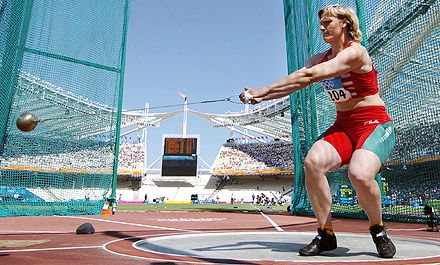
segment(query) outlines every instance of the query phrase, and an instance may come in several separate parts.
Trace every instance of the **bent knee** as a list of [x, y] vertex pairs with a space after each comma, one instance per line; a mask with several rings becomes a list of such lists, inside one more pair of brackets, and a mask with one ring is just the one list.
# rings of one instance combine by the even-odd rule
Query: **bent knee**
[[309, 175], [324, 174], [328, 171], [329, 166], [327, 161], [320, 156], [316, 154], [308, 154], [305, 160], [304, 161], [304, 168], [305, 170]]
[[357, 183], [366, 185], [375, 179], [376, 174], [380, 171], [381, 165], [379, 158], [374, 154], [364, 150], [357, 150], [353, 155], [352, 159], [350, 163], [348, 171], [348, 175], [353, 184]]
[[319, 167], [319, 161], [315, 156], [308, 154], [305, 159], [304, 162], [304, 167], [306, 171], [313, 171], [317, 168]]
[[348, 176], [353, 185], [358, 186], [364, 186], [369, 185], [370, 182], [375, 179], [375, 174], [372, 174], [372, 173], [365, 170], [362, 170], [362, 168], [356, 167], [349, 167], [348, 174]]

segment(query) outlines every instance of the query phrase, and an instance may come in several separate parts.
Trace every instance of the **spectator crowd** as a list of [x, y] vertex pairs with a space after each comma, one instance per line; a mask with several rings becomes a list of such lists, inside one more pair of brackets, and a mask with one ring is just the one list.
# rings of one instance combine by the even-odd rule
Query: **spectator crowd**
[[213, 171], [224, 171], [231, 170], [247, 172], [270, 170], [293, 171], [293, 146], [291, 143], [278, 141], [267, 143], [251, 143], [237, 144], [233, 142], [226, 143], [222, 146], [214, 163], [213, 167]]
[[120, 170], [139, 171], [143, 170], [145, 154], [144, 150], [145, 150], [145, 143], [121, 143], [119, 148], [118, 169]]

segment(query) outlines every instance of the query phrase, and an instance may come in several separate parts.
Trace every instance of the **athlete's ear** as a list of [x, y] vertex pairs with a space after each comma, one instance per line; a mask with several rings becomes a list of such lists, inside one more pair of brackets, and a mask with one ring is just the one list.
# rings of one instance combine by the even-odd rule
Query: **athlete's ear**
[[341, 22], [341, 24], [343, 28], [346, 27], [348, 28], [350, 23], [349, 22], [347, 19], [342, 19]]

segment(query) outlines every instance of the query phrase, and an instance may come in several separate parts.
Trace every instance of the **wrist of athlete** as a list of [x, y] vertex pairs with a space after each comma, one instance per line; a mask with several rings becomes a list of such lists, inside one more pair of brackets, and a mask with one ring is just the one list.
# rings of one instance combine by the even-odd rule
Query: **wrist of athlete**
[[253, 98], [263, 98], [269, 94], [270, 92], [270, 86], [266, 86], [258, 89], [255, 89], [252, 94], [253, 96]]

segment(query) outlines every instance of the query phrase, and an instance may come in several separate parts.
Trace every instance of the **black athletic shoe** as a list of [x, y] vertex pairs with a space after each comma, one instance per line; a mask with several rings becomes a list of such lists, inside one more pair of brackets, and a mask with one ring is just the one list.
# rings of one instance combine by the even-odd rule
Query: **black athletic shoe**
[[391, 258], [395, 255], [396, 251], [396, 249], [390, 238], [389, 238], [387, 234], [386, 229], [383, 225], [376, 225], [370, 227], [370, 233], [376, 246], [377, 251], [380, 257], [385, 258]]
[[318, 235], [313, 239], [311, 243], [304, 247], [299, 250], [299, 254], [302, 256], [314, 256], [319, 254], [324, 251], [328, 251], [333, 250], [337, 248], [337, 243], [335, 234], [331, 235], [327, 234], [323, 229], [318, 228]]

